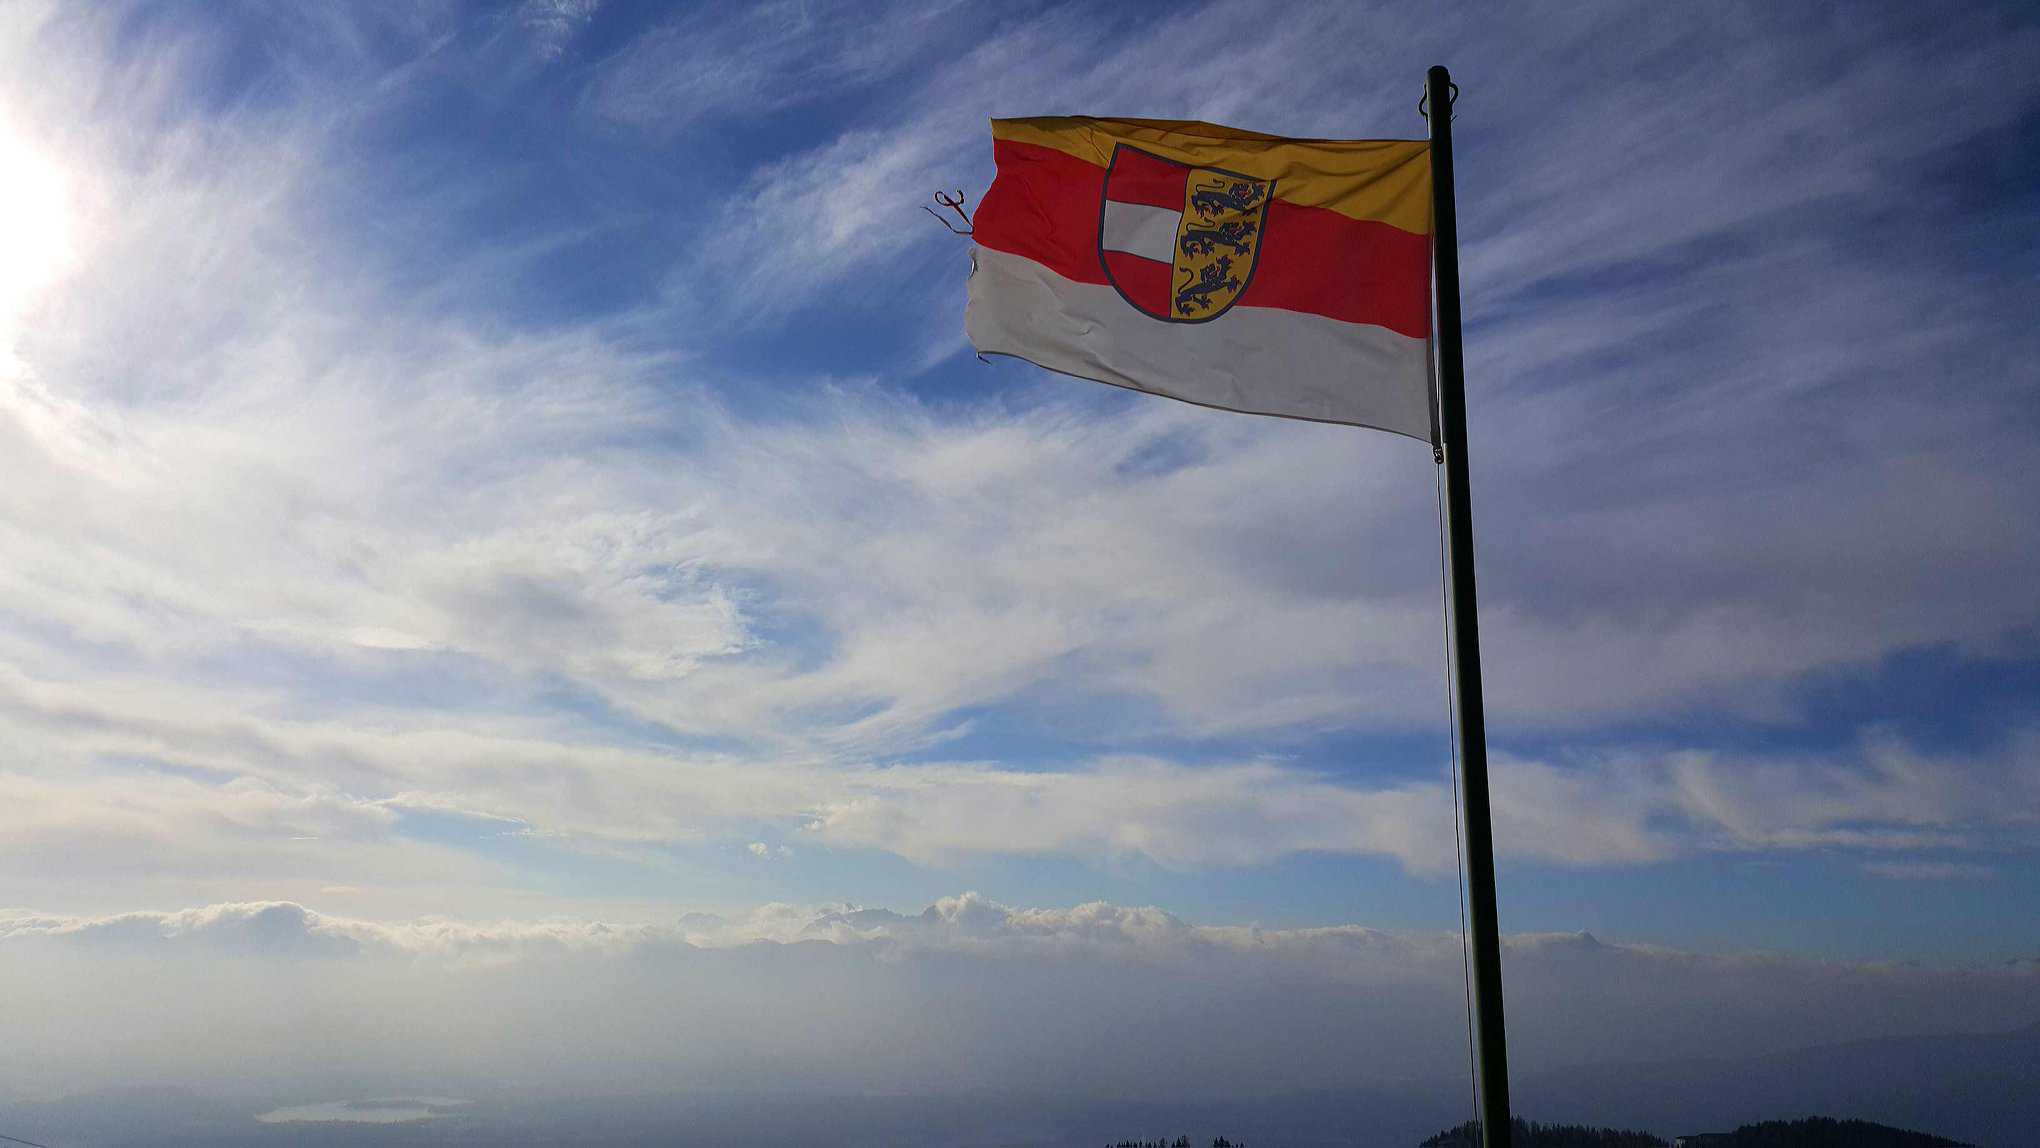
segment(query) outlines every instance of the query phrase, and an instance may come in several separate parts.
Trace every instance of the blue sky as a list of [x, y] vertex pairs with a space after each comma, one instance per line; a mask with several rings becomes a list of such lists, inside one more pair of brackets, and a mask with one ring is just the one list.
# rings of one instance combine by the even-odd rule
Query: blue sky
[[1468, 382], [1504, 927], [1718, 955], [1763, 950], [1805, 960], [1999, 962], [2040, 952], [2040, 404], [2033, 401], [2040, 306], [2040, 26], [2016, 6], [1402, 8], [1371, 5], [770, 5], [747, 9], [536, 0], [523, 4], [10, 6], [0, 29], [0, 427], [0, 904], [68, 920], [280, 900], [355, 922], [672, 918], [851, 902], [909, 913], [968, 890], [1006, 906], [1152, 905], [1196, 925], [1444, 931], [1457, 926], [1432, 463], [1421, 445], [1381, 434], [1212, 413], [971, 357], [960, 328], [968, 250], [918, 209], [937, 188], [980, 193], [991, 176], [987, 116], [1088, 113], [1198, 118], [1301, 136], [1416, 136], [1423, 66], [1456, 73]]
[[[1201, 117], [1297, 135], [1417, 135], [1415, 59], [1458, 70], [1469, 369], [1507, 928], [1586, 928], [1664, 944], [1870, 956], [2015, 956], [2035, 947], [2035, 516], [2021, 493], [2036, 444], [2033, 382], [2033, 29], [2005, 9], [1925, 24], [1902, 9], [1675, 17], [1620, 9], [1425, 17], [1318, 6], [1248, 13], [941, 4], [722, 11], [536, 4], [301, 12], [164, 5], [18, 15], [15, 51], [46, 51], [41, 84], [8, 93], [9, 146], [58, 190], [15, 227], [66, 238], [13, 308], [13, 537], [35, 539], [3, 604], [9, 716], [45, 755], [9, 764], [37, 800], [97, 807], [87, 787], [174, 786], [197, 808], [236, 784], [363, 819], [354, 857], [300, 857], [301, 880], [196, 858], [131, 891], [54, 873], [7, 888], [8, 900], [58, 909], [348, 886], [376, 911], [466, 911], [459, 894], [410, 879], [411, 853], [454, 856], [491, 906], [855, 901], [909, 906], [967, 887], [1017, 903], [1150, 902], [1202, 920], [1444, 927], [1454, 920], [1430, 460], [1412, 443], [1174, 408], [969, 356], [959, 330], [965, 248], [917, 210], [932, 189], [987, 183], [986, 115], [1101, 112]], [[1177, 65], [1189, 51], [1223, 50], [1228, 80]], [[481, 742], [530, 762], [493, 767]]]
[[2040, 383], [2039, 21], [2018, 7], [1231, 4], [638, 5], [612, 2], [71, 5], [30, 1], [0, 11], [0, 1106], [134, 1083], [241, 1089], [250, 1112], [355, 1099], [771, 1086], [824, 1092], [1234, 1097], [1297, 1088], [1410, 1097], [1412, 1127], [1458, 1119], [1465, 1058], [1434, 482], [1429, 451], [1389, 434], [1221, 414], [972, 357], [961, 332], [968, 247], [919, 210], [937, 188], [979, 195], [991, 177], [988, 116], [1081, 113], [1197, 118], [1294, 136], [1416, 136], [1423, 67], [1454, 69], [1474, 489], [1512, 1037], [1521, 1081], [1660, 1057], [1740, 1057], [1826, 1041], [2019, 1027], [2040, 1017]]

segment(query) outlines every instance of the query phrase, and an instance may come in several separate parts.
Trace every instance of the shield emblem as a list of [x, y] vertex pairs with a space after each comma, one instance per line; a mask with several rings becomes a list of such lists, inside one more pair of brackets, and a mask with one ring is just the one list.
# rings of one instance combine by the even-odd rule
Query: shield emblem
[[1245, 292], [1256, 267], [1275, 183], [1217, 168], [1191, 166], [1122, 143], [1116, 146], [1107, 169], [1099, 227], [1099, 259], [1107, 280], [1129, 304], [1152, 318], [1170, 322], [1208, 322], [1227, 312]]

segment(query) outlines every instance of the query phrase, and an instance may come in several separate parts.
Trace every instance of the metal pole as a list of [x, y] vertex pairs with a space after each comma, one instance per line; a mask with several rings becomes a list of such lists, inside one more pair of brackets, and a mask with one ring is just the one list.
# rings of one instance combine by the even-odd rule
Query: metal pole
[[1472, 1002], [1481, 1118], [1485, 1148], [1510, 1148], [1513, 1130], [1509, 1102], [1500, 957], [1470, 507], [1460, 303], [1451, 142], [1452, 87], [1446, 67], [1428, 69], [1426, 102], [1432, 164], [1434, 347], [1439, 426], [1439, 463], [1443, 466], [1450, 597], [1451, 646], [1458, 746], [1461, 757], [1461, 799], [1472, 962]]

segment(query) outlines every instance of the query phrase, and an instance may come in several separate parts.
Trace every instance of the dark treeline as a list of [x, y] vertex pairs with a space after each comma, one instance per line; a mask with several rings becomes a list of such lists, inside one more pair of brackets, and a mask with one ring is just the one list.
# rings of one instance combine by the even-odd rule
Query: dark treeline
[[[1152, 1140], [1123, 1140], [1114, 1144], [1107, 1145], [1106, 1148], [1191, 1148], [1191, 1140], [1186, 1136], [1180, 1136], [1172, 1142], [1165, 1137]], [[1243, 1142], [1235, 1142], [1223, 1137], [1216, 1137], [1211, 1144], [1211, 1148], [1247, 1148]]]
[[[1547, 1124], [1526, 1121], [1520, 1118], [1513, 1121], [1514, 1132], [1513, 1143], [1519, 1148], [1669, 1148], [1666, 1141], [1647, 1132], [1599, 1128], [1585, 1125]], [[1473, 1121], [1442, 1132], [1422, 1142], [1421, 1148], [1480, 1148], [1480, 1123]]]
[[[1971, 1148], [1955, 1140], [1858, 1120], [1811, 1117], [1792, 1121], [1774, 1121], [1745, 1125], [1727, 1133], [1695, 1133], [1683, 1141], [1697, 1148]], [[1519, 1119], [1514, 1122], [1516, 1148], [1665, 1148], [1667, 1141], [1647, 1132], [1598, 1128], [1581, 1125], [1540, 1124]], [[1421, 1148], [1480, 1148], [1480, 1124], [1475, 1120], [1423, 1140]]]
[[1809, 1148], [1967, 1148], [1961, 1142], [1930, 1134], [1901, 1129], [1860, 1120], [1839, 1120], [1823, 1116], [1790, 1121], [1772, 1121], [1741, 1126], [1732, 1133], [1707, 1138], [1707, 1148]]

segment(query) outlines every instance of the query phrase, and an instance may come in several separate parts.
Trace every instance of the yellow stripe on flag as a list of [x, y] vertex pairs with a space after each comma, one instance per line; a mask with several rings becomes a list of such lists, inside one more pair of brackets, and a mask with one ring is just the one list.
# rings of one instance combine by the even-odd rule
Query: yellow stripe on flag
[[1431, 213], [1428, 144], [1423, 141], [1377, 140], [1294, 140], [1192, 121], [1063, 117], [992, 120], [994, 138], [1051, 148], [1105, 168], [1117, 144], [1123, 143], [1189, 166], [1221, 168], [1257, 179], [1276, 180], [1275, 197], [1301, 206], [1321, 207], [1355, 219], [1379, 221], [1414, 234], [1429, 235]]

